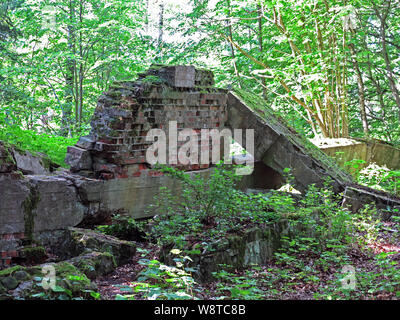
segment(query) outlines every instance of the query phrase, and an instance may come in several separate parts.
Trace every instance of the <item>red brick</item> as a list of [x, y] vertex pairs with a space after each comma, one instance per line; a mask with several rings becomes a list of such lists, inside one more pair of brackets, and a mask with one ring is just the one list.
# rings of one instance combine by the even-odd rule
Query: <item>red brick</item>
[[109, 180], [114, 178], [114, 174], [110, 173], [101, 173], [101, 178], [105, 180]]
[[8, 257], [12, 257], [10, 258], [17, 257], [18, 256], [18, 252], [14, 250], [15, 251], [8, 251], [7, 254], [8, 252]]
[[154, 177], [163, 176], [164, 174], [163, 172], [157, 171], [151, 171], [151, 169], [148, 173], [148, 175]]
[[4, 234], [3, 236], [3, 240], [14, 240], [15, 238], [14, 234]]

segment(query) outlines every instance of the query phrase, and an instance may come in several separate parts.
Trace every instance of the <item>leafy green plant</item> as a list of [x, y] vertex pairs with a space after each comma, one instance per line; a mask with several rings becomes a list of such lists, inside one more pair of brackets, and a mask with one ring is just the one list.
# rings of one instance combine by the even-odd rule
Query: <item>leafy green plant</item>
[[145, 268], [139, 273], [136, 283], [135, 281], [128, 286], [123, 287], [121, 290], [130, 293], [130, 294], [124, 296], [120, 295], [116, 298], [119, 300], [125, 300], [134, 299], [138, 297], [151, 300], [163, 300], [161, 299], [171, 300], [194, 299], [193, 288], [195, 282], [190, 272], [195, 271], [187, 266], [187, 263], [191, 261], [190, 257], [182, 255], [180, 250], [174, 249], [170, 252], [176, 256], [174, 259], [176, 266], [175, 267], [166, 265], [157, 260], [142, 259], [137, 262]]
[[64, 160], [66, 155], [67, 147], [75, 144], [78, 138], [68, 138], [50, 135], [48, 134], [39, 134], [33, 130], [24, 130], [17, 126], [2, 126], [0, 123], [0, 140], [16, 146], [18, 149], [29, 151], [34, 154], [38, 152], [46, 154], [50, 159], [52, 161], [61, 166], [66, 167]]
[[160, 193], [156, 198], [156, 204], [149, 208], [158, 214], [151, 224], [149, 236], [162, 244], [171, 244], [183, 250], [188, 236], [194, 236], [216, 239], [228, 232], [241, 232], [243, 223], [252, 224], [265, 224], [278, 220], [281, 214], [296, 211], [293, 198], [288, 194], [275, 193], [265, 194], [247, 194], [237, 189], [237, 184], [241, 176], [236, 175], [234, 166], [230, 167], [219, 165], [211, 172], [208, 178], [195, 173], [190, 174], [173, 168], [163, 166], [156, 169], [174, 178], [182, 185], [182, 192], [177, 196], [173, 196], [170, 190], [164, 187], [160, 187]]
[[379, 190], [385, 191], [393, 194], [399, 196], [400, 194], [400, 170], [391, 170], [384, 166], [379, 166], [376, 164], [371, 164], [360, 171], [358, 175], [358, 182], [369, 187]]
[[96, 229], [101, 232], [108, 235], [114, 236], [121, 239], [128, 240], [141, 241], [145, 236], [145, 226], [146, 222], [141, 222], [134, 219], [129, 216], [117, 214], [112, 217], [112, 222], [108, 225], [104, 225], [96, 226]]
[[226, 271], [223, 267], [228, 268], [230, 267], [222, 264], [222, 268], [219, 272], [214, 272], [213, 275], [218, 280], [217, 287], [217, 291], [218, 299], [243, 300], [255, 300], [263, 298], [264, 292], [258, 287], [258, 283], [257, 279], [253, 277], [253, 270], [251, 269], [246, 271], [244, 275], [238, 275], [231, 272]]

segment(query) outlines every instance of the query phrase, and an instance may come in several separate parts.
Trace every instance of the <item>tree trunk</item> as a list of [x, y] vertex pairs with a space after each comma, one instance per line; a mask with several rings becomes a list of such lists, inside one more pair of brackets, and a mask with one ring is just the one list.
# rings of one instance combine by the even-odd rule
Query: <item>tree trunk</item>
[[387, 7], [385, 12], [381, 12], [381, 11], [374, 3], [373, 6], [374, 10], [380, 22], [380, 35], [382, 47], [382, 55], [384, 59], [385, 63], [385, 67], [387, 72], [387, 76], [389, 83], [390, 88], [396, 103], [398, 110], [398, 116], [400, 121], [400, 95], [398, 90], [396, 86], [396, 82], [394, 78], [393, 69], [391, 64], [391, 60], [387, 49], [386, 28], [386, 23], [387, 19], [390, 9], [391, 5], [391, 1], [389, 0], [387, 2]]
[[[66, 136], [71, 135], [72, 108], [74, 98], [75, 66], [75, 62], [74, 58], [68, 57], [66, 61], [65, 84], [65, 104], [62, 112], [61, 135]], [[69, 54], [73, 56], [75, 55], [75, 31], [74, 20], [75, 10], [74, 12], [75, 0], [69, 0], [69, 10], [70, 18], [69, 24], [67, 28], [68, 32], [68, 44]]]
[[365, 104], [365, 88], [364, 83], [357, 59], [354, 44], [350, 44], [348, 45], [349, 47], [351, 52], [352, 58], [352, 62], [354, 69], [356, 73], [357, 80], [357, 84], [359, 96], [359, 105], [364, 134], [367, 136], [369, 135], [369, 129], [367, 116]]

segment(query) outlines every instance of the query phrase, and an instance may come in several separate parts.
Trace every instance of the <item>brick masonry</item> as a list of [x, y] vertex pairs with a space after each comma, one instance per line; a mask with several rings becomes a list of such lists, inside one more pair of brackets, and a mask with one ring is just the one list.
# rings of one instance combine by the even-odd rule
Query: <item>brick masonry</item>
[[[150, 165], [146, 160], [146, 151], [153, 142], [145, 140], [150, 129], [163, 129], [168, 140], [170, 121], [176, 121], [176, 128], [178, 133], [185, 129], [192, 129], [198, 136], [198, 162], [186, 164], [168, 162], [169, 156], [178, 156], [174, 153], [169, 154], [167, 149], [167, 163], [178, 168], [189, 171], [207, 169], [210, 164], [201, 164], [200, 157], [201, 149], [215, 147], [211, 138], [201, 139], [201, 129], [224, 129], [227, 119], [227, 91], [213, 87], [214, 83], [212, 72], [196, 69], [190, 66], [175, 66], [171, 67], [155, 65], [149, 69], [147, 73], [140, 75], [137, 81], [127, 81], [115, 83], [110, 90], [100, 97], [91, 124], [92, 129], [90, 135], [81, 138], [75, 146], [68, 148], [66, 162], [71, 165], [71, 170], [80, 174], [104, 180], [146, 176], [156, 176], [162, 174], [150, 170]], [[178, 150], [186, 141], [177, 141]]]
[[8, 234], [4, 234], [0, 235], [0, 268], [2, 267], [6, 267], [10, 265], [12, 261], [12, 259], [18, 257], [18, 251], [20, 248], [22, 243], [25, 238], [25, 234], [23, 233], [12, 233]]

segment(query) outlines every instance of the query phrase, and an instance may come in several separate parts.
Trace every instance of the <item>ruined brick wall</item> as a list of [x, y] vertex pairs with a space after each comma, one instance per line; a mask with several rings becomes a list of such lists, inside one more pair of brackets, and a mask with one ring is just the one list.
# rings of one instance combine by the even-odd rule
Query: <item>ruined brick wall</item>
[[[189, 66], [156, 66], [150, 68], [147, 73], [140, 75], [138, 81], [126, 81], [114, 83], [106, 93], [100, 97], [91, 123], [92, 129], [89, 136], [82, 137], [76, 145], [68, 148], [66, 163], [71, 164], [71, 170], [87, 176], [91, 176], [102, 179], [138, 177], [142, 175], [160, 174], [149, 170], [150, 166], [146, 159], [146, 151], [153, 142], [145, 140], [150, 129], [161, 129], [165, 131], [167, 139], [169, 135], [169, 121], [176, 121], [178, 133], [185, 128], [193, 129], [198, 138], [199, 157], [201, 151], [213, 147], [211, 139], [200, 139], [200, 129], [223, 129], [227, 120], [227, 95], [225, 90], [214, 88], [213, 74], [209, 71], [199, 70]], [[188, 171], [208, 168], [210, 164], [201, 164], [200, 158], [197, 163], [188, 164], [176, 163], [166, 163]], [[178, 141], [177, 148], [181, 147], [186, 141]]]

